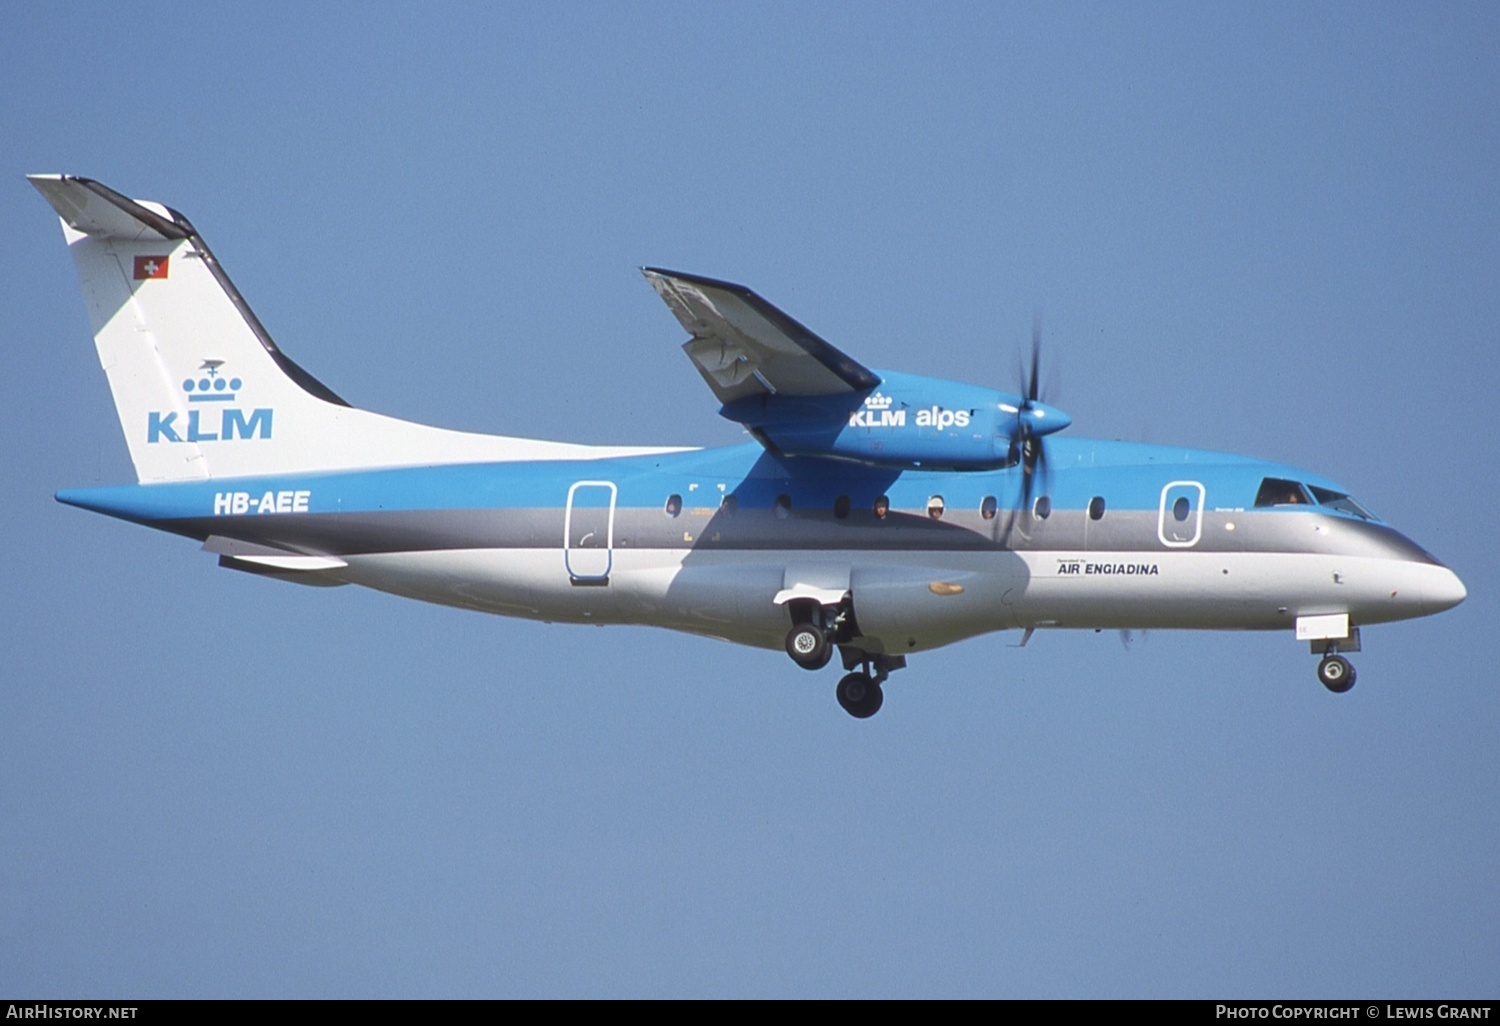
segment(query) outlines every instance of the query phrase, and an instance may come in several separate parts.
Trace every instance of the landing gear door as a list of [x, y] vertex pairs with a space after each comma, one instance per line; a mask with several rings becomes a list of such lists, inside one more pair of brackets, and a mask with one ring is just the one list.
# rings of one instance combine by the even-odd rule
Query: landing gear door
[[612, 569], [613, 527], [617, 493], [616, 484], [605, 481], [579, 481], [572, 485], [567, 494], [564, 529], [565, 535], [565, 567], [573, 585], [606, 585]]
[[1172, 548], [1183, 548], [1195, 546], [1201, 537], [1205, 489], [1201, 483], [1194, 481], [1173, 481], [1162, 489], [1159, 509], [1158, 530], [1159, 540], [1166, 546]]

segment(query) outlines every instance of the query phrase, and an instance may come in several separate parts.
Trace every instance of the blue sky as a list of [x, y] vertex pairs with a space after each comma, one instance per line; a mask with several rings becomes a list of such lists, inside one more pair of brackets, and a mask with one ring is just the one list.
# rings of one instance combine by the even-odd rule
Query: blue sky
[[[442, 5], [386, 16], [355, 5], [162, 5], [8, 5], [0, 14], [6, 297], [0, 320], [10, 364], [0, 379], [0, 518], [9, 539], [0, 610], [0, 990], [42, 996], [1494, 996], [1500, 987], [1500, 778], [1493, 414], [1500, 326], [1500, 11], [1492, 5], [699, 5]], [[807, 675], [781, 655], [644, 629], [588, 629], [496, 619], [348, 589], [299, 589], [221, 571], [194, 544], [56, 505], [55, 490], [133, 479], [57, 222], [23, 173], [79, 173], [187, 213], [284, 350], [355, 404], [444, 426], [601, 443], [725, 445], [739, 440], [678, 348], [682, 332], [636, 271], [649, 263], [745, 282], [866, 364], [1010, 388], [1036, 313], [1046, 332], [1050, 397], [1075, 419], [1069, 433], [1240, 451], [1324, 472], [1457, 569], [1471, 597], [1444, 616], [1367, 630], [1355, 691], [1335, 698], [1313, 680], [1314, 660], [1290, 636], [1155, 632], [1126, 648], [1113, 633], [986, 637], [913, 659], [872, 721], [854, 722], [833, 703], [834, 671]]]

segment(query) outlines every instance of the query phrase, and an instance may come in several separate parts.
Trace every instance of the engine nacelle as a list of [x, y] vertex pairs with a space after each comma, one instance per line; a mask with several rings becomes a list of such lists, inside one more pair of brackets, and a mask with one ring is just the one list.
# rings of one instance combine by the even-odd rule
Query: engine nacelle
[[870, 391], [840, 396], [805, 397], [770, 395], [741, 400], [721, 408], [722, 416], [743, 424], [768, 447], [787, 455], [836, 457], [882, 466], [958, 470], [988, 470], [1014, 464], [1024, 423], [1035, 436], [1066, 428], [1071, 420], [1060, 411], [1036, 402], [1025, 408], [1023, 400], [1011, 394], [950, 381], [880, 371], [881, 384]]

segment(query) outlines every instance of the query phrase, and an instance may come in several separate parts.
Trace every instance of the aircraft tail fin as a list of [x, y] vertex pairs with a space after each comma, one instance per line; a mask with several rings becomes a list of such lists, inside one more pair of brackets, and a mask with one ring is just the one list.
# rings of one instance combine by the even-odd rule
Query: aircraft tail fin
[[458, 432], [411, 423], [353, 407], [285, 355], [275, 344], [188, 219], [161, 204], [130, 199], [88, 178], [53, 174], [28, 177], [57, 212], [78, 271], [95, 338], [138, 479], [144, 483], [389, 466], [539, 459], [579, 459], [642, 452]]

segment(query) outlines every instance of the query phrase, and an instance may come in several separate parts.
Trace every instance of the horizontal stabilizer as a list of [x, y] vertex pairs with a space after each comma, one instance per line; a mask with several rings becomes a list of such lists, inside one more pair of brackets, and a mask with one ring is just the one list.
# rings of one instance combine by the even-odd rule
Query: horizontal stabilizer
[[202, 550], [240, 561], [278, 569], [313, 571], [343, 568], [349, 565], [343, 560], [332, 556], [300, 553], [285, 549], [248, 542], [211, 534], [204, 544]]
[[240, 562], [250, 563], [275, 569], [301, 571], [316, 571], [343, 568], [349, 564], [341, 560], [330, 557], [295, 555], [274, 556], [264, 555], [240, 555], [224, 557]]
[[285, 582], [314, 587], [338, 587], [346, 585], [348, 582], [332, 576], [326, 571], [292, 570], [271, 566], [232, 556], [219, 556], [219, 566], [225, 568]]
[[162, 241], [186, 239], [193, 233], [192, 227], [179, 215], [158, 204], [132, 200], [97, 182], [79, 177], [53, 174], [28, 175], [29, 180], [52, 206], [67, 225], [76, 231], [96, 237], [132, 241]]
[[331, 556], [299, 553], [294, 551], [213, 535], [204, 542], [203, 550], [218, 555], [221, 567], [306, 585], [321, 586], [339, 586], [348, 583], [325, 572], [347, 567], [347, 561]]

